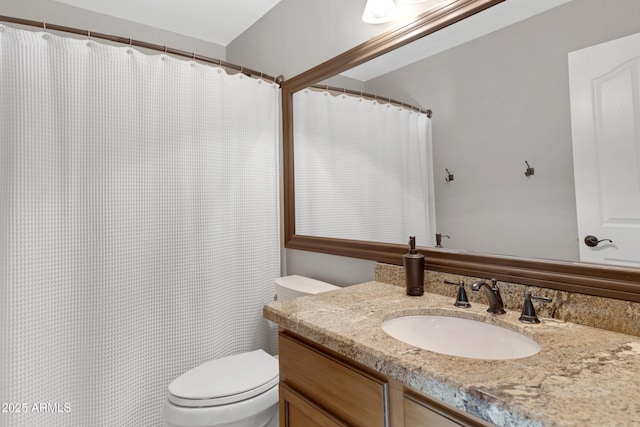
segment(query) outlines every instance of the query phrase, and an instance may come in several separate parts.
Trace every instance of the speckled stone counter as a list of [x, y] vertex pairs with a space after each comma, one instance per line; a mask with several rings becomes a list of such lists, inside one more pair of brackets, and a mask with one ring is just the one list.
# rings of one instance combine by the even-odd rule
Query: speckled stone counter
[[[469, 309], [453, 308], [453, 299], [435, 294], [426, 294], [421, 297], [409, 297], [401, 287], [379, 282], [369, 282], [318, 295], [271, 303], [264, 308], [264, 316], [282, 327], [346, 356], [425, 394], [500, 426], [640, 426], [640, 338], [566, 322], [542, 318], [542, 324], [530, 325], [518, 322], [519, 312], [513, 311], [497, 317], [486, 312], [487, 305], [475, 304]], [[468, 318], [496, 324], [522, 333], [536, 340], [543, 348], [538, 354], [523, 359], [492, 361], [471, 359], [444, 355], [413, 347], [389, 336], [381, 328], [382, 321], [399, 316], [426, 313]]]

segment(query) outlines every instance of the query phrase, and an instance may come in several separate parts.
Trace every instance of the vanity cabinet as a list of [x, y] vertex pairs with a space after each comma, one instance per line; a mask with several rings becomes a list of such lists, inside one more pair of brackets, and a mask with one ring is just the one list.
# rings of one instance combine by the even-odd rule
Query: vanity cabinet
[[281, 331], [279, 335], [280, 393], [280, 427], [334, 426], [393, 427], [443, 427], [462, 426], [485, 427], [490, 425], [479, 419], [435, 401], [417, 392], [404, 387], [400, 382], [386, 377], [360, 364], [287, 331]]

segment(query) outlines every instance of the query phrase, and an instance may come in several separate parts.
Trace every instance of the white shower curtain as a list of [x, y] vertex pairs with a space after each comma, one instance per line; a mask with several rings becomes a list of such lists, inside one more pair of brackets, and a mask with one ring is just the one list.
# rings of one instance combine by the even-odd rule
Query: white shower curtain
[[228, 76], [223, 70], [162, 55], [149, 56], [132, 49], [3, 27], [0, 37], [0, 402], [15, 403], [10, 413], [0, 413], [0, 426], [143, 426], [160, 424], [161, 407], [170, 380], [209, 359], [259, 348], [274, 352], [274, 329], [262, 317], [262, 306], [273, 300], [273, 280], [280, 273], [278, 175], [279, 89], [274, 85], [238, 74]]
[[296, 234], [391, 243], [407, 243], [410, 236], [415, 236], [419, 246], [433, 246], [435, 238], [435, 220], [431, 146], [431, 123], [427, 115], [392, 105], [347, 95], [335, 95], [314, 90], [303, 90], [294, 95], [294, 130]]

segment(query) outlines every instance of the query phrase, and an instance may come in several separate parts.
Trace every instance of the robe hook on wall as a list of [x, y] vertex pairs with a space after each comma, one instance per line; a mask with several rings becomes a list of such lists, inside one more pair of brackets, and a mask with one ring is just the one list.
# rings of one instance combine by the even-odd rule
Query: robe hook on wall
[[454, 175], [449, 172], [448, 169], [445, 169], [446, 173], [447, 171], [447, 176], [445, 177], [445, 181], [448, 182], [453, 181], [454, 179]]
[[525, 176], [528, 177], [532, 175], [534, 175], [534, 168], [530, 167], [529, 163], [525, 159], [525, 162], [527, 166], [527, 168], [524, 173]]

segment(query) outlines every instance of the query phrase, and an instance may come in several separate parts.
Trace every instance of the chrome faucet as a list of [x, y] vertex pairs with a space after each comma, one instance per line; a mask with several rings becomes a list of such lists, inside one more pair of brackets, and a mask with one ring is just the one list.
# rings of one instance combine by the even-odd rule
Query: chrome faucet
[[492, 285], [488, 285], [485, 281], [479, 280], [473, 283], [471, 287], [472, 290], [476, 292], [483, 288], [489, 302], [489, 307], [487, 311], [494, 314], [505, 314], [506, 312], [504, 309], [503, 303], [497, 283], [497, 279], [491, 279]]

